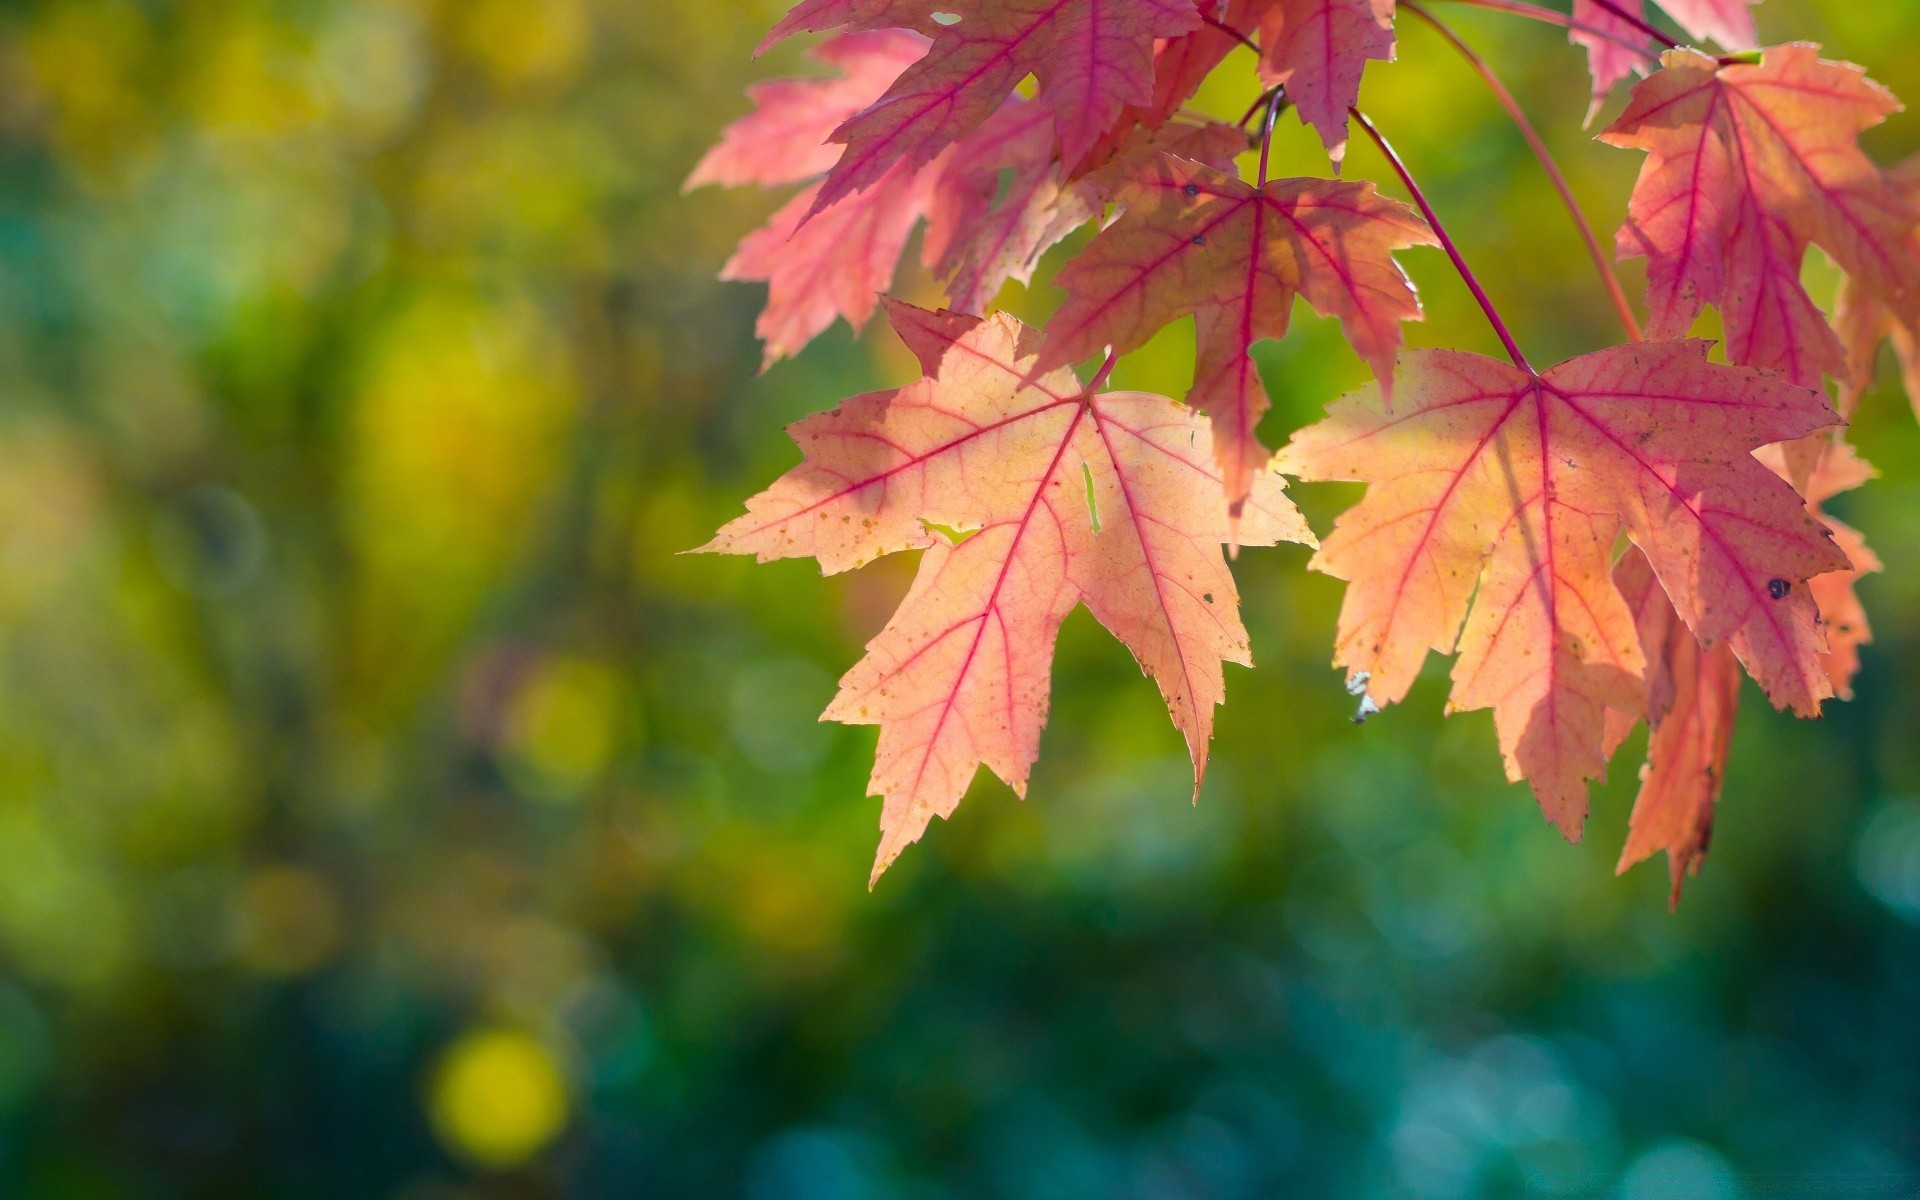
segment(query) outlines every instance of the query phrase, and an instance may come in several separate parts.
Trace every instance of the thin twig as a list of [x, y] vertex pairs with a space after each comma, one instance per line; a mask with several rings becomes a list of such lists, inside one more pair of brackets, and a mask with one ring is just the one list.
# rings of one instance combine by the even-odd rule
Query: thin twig
[[1631, 341], [1641, 341], [1642, 329], [1621, 283], [1596, 234], [1578, 203], [1569, 183], [1544, 142], [1514, 97], [1487, 63], [1449, 27], [1415, 0], [1400, 0], [1400, 7], [1424, 21], [1449, 43], [1478, 74], [1509, 115], [1558, 193], [1580, 236]]
[[1404, 184], [1460, 276], [1476, 300], [1515, 365], [1529, 374], [1535, 374], [1508, 327], [1473, 273], [1409, 170], [1380, 131], [1356, 106], [1348, 110], [1354, 120], [1371, 138]]
[[1678, 48], [1679, 43], [1650, 23], [1644, 17], [1622, 7], [1614, 0], [1593, 0], [1594, 3], [1618, 19], [1636, 28], [1668, 49]]
[[1115, 348], [1110, 345], [1106, 347], [1102, 364], [1094, 376], [1083, 388], [1083, 397], [1092, 397], [1106, 387], [1117, 365], [1118, 355]]
[[1282, 103], [1281, 92], [1276, 87], [1271, 95], [1263, 125], [1257, 181], [1257, 187], [1263, 188], [1268, 179], [1269, 161], [1273, 131]]
[[1250, 37], [1228, 24], [1210, 16], [1203, 15], [1202, 20], [1204, 24], [1228, 35], [1250, 50], [1257, 56], [1262, 53], [1260, 47]]
[[1276, 97], [1282, 90], [1279, 84], [1261, 93], [1235, 124], [1244, 129], [1248, 122], [1258, 113], [1271, 104]]
[[1646, 46], [1607, 28], [1577, 19], [1563, 13], [1519, 0], [1457, 0], [1467, 5], [1515, 15], [1592, 35], [1632, 51], [1650, 60], [1657, 60], [1658, 56]]

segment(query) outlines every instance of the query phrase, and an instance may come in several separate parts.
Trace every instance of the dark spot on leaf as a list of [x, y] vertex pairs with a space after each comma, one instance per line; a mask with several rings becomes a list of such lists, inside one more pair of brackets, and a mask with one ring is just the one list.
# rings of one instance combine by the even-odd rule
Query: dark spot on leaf
[[1182, 190], [1186, 196], [1190, 198], [1195, 197], [1199, 194], [1199, 189], [1196, 184], [1189, 182], [1183, 186]]
[[1789, 581], [1779, 578], [1774, 578], [1767, 584], [1769, 595], [1776, 601], [1784, 598], [1791, 592], [1791, 585]]
[[1204, 246], [1206, 240], [1204, 235], [1195, 235], [1192, 239], [1192, 244], [1199, 246]]

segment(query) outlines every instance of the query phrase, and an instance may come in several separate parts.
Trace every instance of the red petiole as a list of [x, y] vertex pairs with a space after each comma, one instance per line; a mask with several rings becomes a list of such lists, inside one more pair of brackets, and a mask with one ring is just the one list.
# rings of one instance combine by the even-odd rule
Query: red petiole
[[1507, 325], [1498, 312], [1409, 170], [1381, 132], [1358, 108], [1349, 109], [1350, 116], [1371, 138], [1402, 181], [1462, 279], [1478, 303], [1515, 366], [1530, 374], [1535, 374]]

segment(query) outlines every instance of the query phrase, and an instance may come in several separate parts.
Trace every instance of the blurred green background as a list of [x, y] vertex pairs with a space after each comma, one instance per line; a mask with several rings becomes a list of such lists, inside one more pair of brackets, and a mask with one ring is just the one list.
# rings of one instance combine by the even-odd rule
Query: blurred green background
[[[1642, 738], [1623, 751], [1582, 845], [1567, 846], [1500, 772], [1487, 713], [1442, 720], [1444, 661], [1409, 701], [1360, 728], [1328, 658], [1340, 589], [1293, 547], [1244, 554], [1238, 568], [1260, 670], [1233, 672], [1206, 794], [1189, 806], [1183, 750], [1148, 682], [1083, 611], [1061, 639], [1052, 723], [1027, 804], [990, 779], [867, 894], [879, 802], [862, 797], [874, 735], [813, 720], [907, 583], [910, 561], [823, 581], [811, 565], [681, 557], [796, 457], [782, 424], [908, 373], [890, 333], [833, 334], [761, 377], [750, 330], [762, 289], [712, 280], [730, 247], [778, 198], [679, 188], [752, 79], [795, 69], [801, 46], [750, 59], [776, 0], [13, 0], [0, 19], [0, 1195], [24, 1197], [738, 1197], [766, 1200], [1508, 1196], [1542, 1173], [1600, 1195], [1761, 1195], [1766, 1172], [1850, 1173], [1914, 1190], [1920, 1133], [1920, 434], [1885, 370], [1856, 438], [1888, 477], [1838, 504], [1892, 565], [1862, 588], [1877, 630], [1855, 701], [1810, 724], [1774, 715], [1750, 688], [1712, 856], [1670, 917], [1664, 861], [1613, 877]], [[1616, 341], [1609, 310], [1539, 171], [1474, 78], [1423, 25], [1404, 20], [1401, 64], [1372, 69], [1364, 101], [1419, 173], [1537, 362]], [[1583, 60], [1552, 29], [1440, 4], [1524, 97], [1605, 231], [1620, 214], [1638, 159], [1586, 139]], [[1769, 38], [1811, 37], [1920, 97], [1920, 4], [1771, 0], [1759, 12]], [[1263, 347], [1275, 443], [1366, 374], [1330, 325], [1305, 314], [1287, 343]], [[1437, 251], [1405, 255], [1432, 311], [1413, 343], [1495, 347]], [[1183, 394], [1193, 350], [1183, 326], [1122, 366], [1119, 382]], [[1277, 149], [1282, 172], [1324, 174], [1325, 158], [1289, 118]], [[1239, 57], [1203, 101], [1236, 116], [1254, 89]], [[1903, 117], [1868, 138], [1884, 162], [1920, 148], [1920, 122]], [[1297, 489], [1321, 530], [1352, 490]], [[1006, 303], [1035, 319], [1057, 300], [1043, 277]], [[1379, 158], [1357, 144], [1348, 172], [1384, 179]]]

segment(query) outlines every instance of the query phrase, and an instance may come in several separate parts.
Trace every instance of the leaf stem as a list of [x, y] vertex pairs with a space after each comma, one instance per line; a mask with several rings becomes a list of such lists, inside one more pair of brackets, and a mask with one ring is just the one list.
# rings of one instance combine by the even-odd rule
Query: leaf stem
[[1448, 26], [1415, 0], [1400, 0], [1400, 6], [1426, 23], [1456, 50], [1477, 73], [1511, 118], [1559, 195], [1581, 238], [1630, 340], [1642, 340], [1641, 327], [1619, 279], [1594, 230], [1580, 207], [1568, 181], [1535, 128], [1515, 98], [1488, 64]]
[[1460, 276], [1476, 300], [1515, 365], [1530, 375], [1535, 374], [1506, 324], [1499, 314], [1407, 167], [1384, 136], [1365, 114], [1355, 107], [1348, 110], [1354, 120], [1371, 138], [1404, 184]]
[[1114, 347], [1110, 345], [1105, 348], [1105, 354], [1101, 365], [1094, 376], [1083, 389], [1083, 398], [1091, 397], [1107, 386], [1118, 362], [1118, 355]]
[[1250, 37], [1226, 23], [1216, 18], [1202, 14], [1201, 18], [1204, 24], [1230, 36], [1258, 56], [1262, 53], [1260, 47]]
[[1272, 103], [1274, 99], [1282, 90], [1279, 84], [1262, 92], [1243, 114], [1236, 124], [1244, 129], [1247, 124], [1256, 114]]
[[1520, 16], [1572, 30], [1580, 31], [1613, 43], [1655, 61], [1658, 57], [1644, 45], [1607, 28], [1577, 19], [1562, 13], [1520, 0], [1457, 0], [1467, 5]]
[[1268, 180], [1272, 136], [1277, 118], [1282, 106], [1282, 92], [1276, 87], [1271, 93], [1262, 127], [1261, 146], [1256, 187], [1263, 188]]

